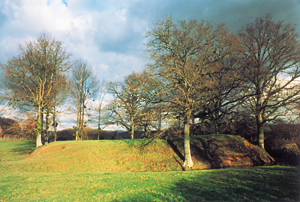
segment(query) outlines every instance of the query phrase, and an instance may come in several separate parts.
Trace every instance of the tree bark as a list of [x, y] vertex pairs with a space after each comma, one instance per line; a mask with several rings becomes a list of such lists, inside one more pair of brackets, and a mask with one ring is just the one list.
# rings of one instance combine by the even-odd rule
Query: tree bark
[[47, 106], [46, 111], [46, 120], [45, 124], [46, 126], [45, 130], [46, 128], [45, 135], [45, 142], [46, 144], [49, 143], [49, 126], [50, 122], [49, 118], [50, 114], [50, 106]]
[[215, 125], [215, 134], [220, 134], [220, 131], [218, 123], [213, 124]]
[[[256, 97], [256, 114], [255, 112], [257, 128], [258, 146], [259, 146], [264, 149], [264, 121], [263, 116], [262, 103], [262, 99], [261, 94], [262, 94], [259, 88], [257, 88], [256, 91], [257, 96]], [[261, 85], [256, 85], [259, 86]]]
[[[99, 109], [98, 114], [99, 112], [98, 117], [98, 141], [100, 137], [99, 138], [100, 134], [101, 128], [101, 107], [102, 103], [100, 104], [99, 105]], [[100, 102], [102, 102], [101, 100]]]
[[134, 123], [130, 123], [132, 124], [131, 127], [131, 139], [134, 139], [134, 131], [135, 133], [134, 128], [135, 128]]
[[187, 112], [185, 116], [184, 125], [184, 154], [185, 158], [183, 166], [186, 169], [184, 170], [188, 170], [192, 168], [193, 164], [191, 156], [190, 143], [190, 121], [191, 113], [189, 112]]
[[264, 125], [263, 121], [262, 112], [259, 112], [257, 115], [256, 119], [257, 121], [257, 129], [258, 141], [258, 145], [262, 148], [264, 149]]
[[81, 131], [80, 135], [81, 135], [80, 139], [82, 140], [83, 136], [84, 123], [85, 109], [85, 99], [83, 99], [82, 102], [82, 110], [81, 119], [81, 123], [80, 128], [81, 126], [80, 131]]
[[38, 105], [38, 109], [37, 122], [36, 139], [36, 148], [39, 148], [37, 147], [42, 146], [42, 136], [41, 138], [42, 134], [41, 136], [42, 126], [42, 114], [41, 107], [42, 106]]
[[57, 136], [57, 131], [56, 116], [56, 108], [54, 104], [53, 111], [53, 120], [54, 134], [54, 142], [56, 142]]
[[75, 138], [76, 142], [78, 140], [79, 132], [80, 125], [81, 115], [81, 98], [80, 100], [81, 94], [79, 94], [78, 97], [78, 104], [77, 108], [78, 106], [77, 113], [77, 122], [76, 126], [77, 126], [75, 133]]

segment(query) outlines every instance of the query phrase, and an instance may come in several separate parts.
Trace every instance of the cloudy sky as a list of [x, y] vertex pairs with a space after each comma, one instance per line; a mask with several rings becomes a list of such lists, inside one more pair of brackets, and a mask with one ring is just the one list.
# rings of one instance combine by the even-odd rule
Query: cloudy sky
[[73, 54], [72, 59], [82, 58], [88, 62], [94, 69], [95, 74], [101, 79], [105, 78], [106, 81], [119, 81], [134, 71], [138, 72], [144, 69], [147, 62], [147, 57], [145, 53], [145, 45], [147, 41], [145, 34], [147, 30], [154, 26], [156, 20], [160, 20], [167, 16], [172, 15], [175, 20], [189, 19], [208, 20], [214, 24], [225, 23], [234, 32], [238, 31], [242, 26], [254, 21], [256, 17], [263, 16], [270, 12], [275, 20], [283, 20], [287, 23], [296, 24], [296, 29], [300, 34], [300, 0], [0, 0], [0, 62], [4, 63], [18, 54], [18, 45], [31, 41], [38, 37], [41, 32], [45, 31], [49, 32], [58, 40], [62, 41], [67, 50]]

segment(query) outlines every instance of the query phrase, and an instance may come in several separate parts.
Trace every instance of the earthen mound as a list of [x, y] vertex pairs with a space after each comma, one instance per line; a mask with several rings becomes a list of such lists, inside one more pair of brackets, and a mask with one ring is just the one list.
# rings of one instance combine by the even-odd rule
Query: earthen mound
[[[197, 169], [219, 168], [232, 167], [255, 166], [268, 165], [272, 164], [274, 160], [266, 151], [258, 146], [252, 144], [243, 138], [239, 136], [227, 135], [207, 135], [203, 136], [191, 136], [191, 148], [192, 158], [194, 162], [195, 166], [192, 168]], [[173, 138], [168, 141], [176, 153], [183, 158], [184, 151], [183, 148], [183, 138]]]

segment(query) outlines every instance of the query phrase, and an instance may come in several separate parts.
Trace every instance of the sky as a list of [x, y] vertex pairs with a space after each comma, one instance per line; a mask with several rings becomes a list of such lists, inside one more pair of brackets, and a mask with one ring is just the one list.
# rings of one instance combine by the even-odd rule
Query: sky
[[[93, 67], [94, 73], [100, 80], [113, 81], [122, 81], [125, 77], [133, 72], [141, 72], [145, 67], [148, 61], [146, 51], [147, 39], [145, 35], [148, 30], [154, 27], [156, 21], [172, 15], [175, 20], [202, 19], [210, 21], [215, 25], [223, 22], [233, 32], [237, 32], [243, 26], [268, 13], [272, 15], [274, 20], [282, 20], [293, 25], [300, 23], [300, 0], [0, 0], [0, 62], [5, 63], [13, 57], [17, 56], [19, 44], [24, 45], [28, 42], [33, 41], [43, 32], [49, 32], [57, 40], [62, 41], [68, 52], [72, 54], [72, 60], [79, 59], [84, 59]], [[64, 115], [60, 121], [68, 123], [68, 117]], [[300, 34], [300, 25], [296, 25], [296, 29]], [[63, 128], [70, 126], [66, 124]]]

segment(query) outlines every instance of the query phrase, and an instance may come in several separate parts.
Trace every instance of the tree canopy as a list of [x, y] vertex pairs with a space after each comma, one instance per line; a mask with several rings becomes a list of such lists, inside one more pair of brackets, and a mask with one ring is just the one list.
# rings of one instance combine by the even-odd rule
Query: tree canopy
[[54, 78], [54, 74], [59, 74], [70, 69], [71, 65], [69, 61], [70, 55], [62, 45], [62, 42], [53, 39], [50, 34], [42, 33], [35, 41], [27, 43], [25, 46], [20, 45], [19, 50], [19, 56], [14, 57], [5, 64], [1, 66], [5, 74], [3, 80], [4, 86], [7, 90], [6, 97], [10, 104], [19, 107], [30, 107], [37, 110], [37, 124], [36, 145], [37, 147], [42, 145], [41, 139], [42, 125], [43, 120], [42, 116], [43, 110], [49, 103], [50, 98], [53, 94]]
[[286, 115], [286, 107], [300, 102], [300, 87], [299, 83], [300, 71], [300, 47], [299, 36], [294, 27], [289, 24], [285, 24], [281, 21], [276, 22], [272, 20], [271, 15], [267, 15], [256, 19], [254, 23], [250, 23], [238, 33], [240, 43], [243, 49], [242, 54], [243, 56], [241, 62], [245, 72], [243, 81], [245, 85], [244, 90], [245, 95], [250, 95], [244, 104], [245, 108], [250, 112], [255, 115], [257, 124], [257, 132], [259, 139], [259, 145], [264, 149], [264, 124], [269, 121], [276, 119], [277, 117]]

